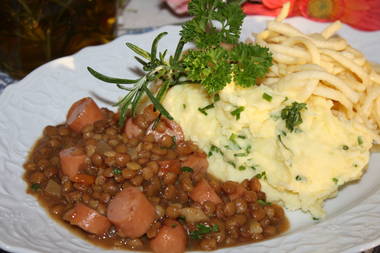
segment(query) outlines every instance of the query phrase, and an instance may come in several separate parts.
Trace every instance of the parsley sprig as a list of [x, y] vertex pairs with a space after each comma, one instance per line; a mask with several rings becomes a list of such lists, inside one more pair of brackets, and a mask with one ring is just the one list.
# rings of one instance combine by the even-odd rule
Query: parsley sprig
[[[160, 33], [153, 41], [150, 52], [130, 43], [125, 44], [137, 54], [135, 58], [145, 72], [143, 76], [137, 79], [129, 79], [109, 77], [98, 72], [89, 66], [88, 71], [95, 77], [103, 81], [115, 84], [121, 89], [128, 91], [126, 95], [114, 105], [119, 107], [120, 118], [119, 122], [120, 126], [124, 125], [129, 109], [134, 117], [137, 106], [144, 94], [150, 99], [156, 110], [169, 119], [173, 119], [167, 110], [160, 103], [170, 87], [184, 83], [198, 83], [204, 87], [210, 95], [216, 94], [232, 81], [243, 87], [250, 87], [256, 84], [257, 79], [264, 77], [272, 63], [272, 56], [268, 49], [257, 45], [240, 43], [239, 41], [244, 15], [237, 0], [224, 1], [218, 0], [192, 0], [189, 4], [189, 14], [195, 17], [183, 25], [180, 34], [180, 38], [174, 55], [167, 57], [167, 50], [158, 53], [157, 47], [158, 43], [167, 33]], [[194, 43], [197, 48], [183, 52], [185, 43]], [[151, 86], [156, 83], [162, 83], [158, 91], [153, 92]]]

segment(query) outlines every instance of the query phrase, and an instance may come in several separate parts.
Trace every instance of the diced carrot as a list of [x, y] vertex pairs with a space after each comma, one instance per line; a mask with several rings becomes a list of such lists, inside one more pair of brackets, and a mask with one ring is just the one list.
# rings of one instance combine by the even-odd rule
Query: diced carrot
[[64, 219], [71, 223], [70, 224], [78, 226], [82, 229], [88, 232], [99, 235], [105, 234], [107, 232], [111, 225], [110, 221], [104, 216], [100, 214], [96, 211], [94, 209], [90, 208], [85, 205], [81, 203], [76, 203], [73, 209], [69, 210], [64, 216]]
[[221, 199], [220, 198], [216, 193], [215, 191], [209, 184], [205, 179], [202, 179], [194, 188], [190, 194], [190, 198], [197, 202], [201, 203], [202, 204], [206, 201], [210, 201], [216, 204], [222, 203]]
[[124, 128], [124, 132], [127, 136], [127, 137], [131, 139], [131, 138], [135, 138], [141, 135], [143, 131], [138, 125], [133, 122], [133, 118], [129, 118], [126, 123]]
[[161, 117], [160, 121], [164, 124], [165, 124], [165, 131], [161, 132], [160, 132], [155, 129], [153, 129], [154, 122], [148, 127], [147, 134], [153, 134], [154, 137], [156, 141], [159, 141], [165, 135], [167, 135], [175, 137], [176, 141], [176, 142], [183, 141], [184, 139], [184, 134], [179, 124], [172, 120], [170, 120], [164, 117]]
[[86, 155], [79, 148], [75, 147], [71, 147], [61, 151], [59, 154], [62, 172], [66, 175], [72, 180], [78, 173], [81, 167], [81, 166], [85, 164]]
[[246, 191], [247, 191], [241, 184], [237, 184], [236, 187], [236, 188], [235, 192], [229, 194], [230, 201], [231, 200], [235, 200], [243, 196]]
[[202, 175], [206, 173], [208, 167], [208, 163], [207, 156], [203, 153], [196, 153], [186, 157], [185, 160], [182, 161], [181, 167], [189, 167], [193, 169], [193, 177], [195, 178]]
[[154, 253], [182, 253], [186, 250], [187, 238], [186, 233], [182, 225], [178, 222], [174, 220], [167, 220], [163, 226], [160, 229], [156, 237], [150, 241], [150, 247]]
[[72, 130], [79, 132], [86, 126], [95, 123], [96, 121], [104, 119], [104, 117], [101, 111], [95, 102], [91, 98], [87, 97], [74, 103], [69, 110], [67, 116], [67, 123]]
[[116, 225], [116, 226], [123, 235], [127, 237], [136, 238], [141, 236], [145, 234], [150, 227], [156, 217], [155, 213], [155, 209], [153, 206], [145, 196], [138, 188], [134, 187], [128, 187], [123, 190], [115, 195], [115, 196], [110, 202], [107, 209], [107, 216], [112, 223]]
[[94, 184], [95, 180], [95, 177], [91, 175], [83, 174], [79, 174], [75, 175], [72, 179], [73, 182], [80, 183], [88, 185], [90, 185]]
[[161, 172], [168, 173], [166, 172], [171, 172], [177, 174], [181, 173], [180, 172], [181, 164], [179, 160], [173, 159], [175, 160], [165, 160], [157, 161]]

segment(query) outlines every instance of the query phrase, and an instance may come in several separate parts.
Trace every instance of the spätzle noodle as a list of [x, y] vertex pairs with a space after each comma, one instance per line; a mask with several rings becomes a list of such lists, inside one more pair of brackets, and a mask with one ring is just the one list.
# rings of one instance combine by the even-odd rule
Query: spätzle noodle
[[374, 135], [375, 142], [380, 142], [380, 65], [368, 61], [360, 51], [351, 47], [346, 40], [335, 34], [343, 25], [338, 21], [333, 23], [324, 29], [321, 33], [305, 34], [291, 25], [283, 22], [289, 12], [290, 6], [287, 2], [277, 18], [268, 22], [266, 29], [256, 35], [252, 35], [256, 43], [269, 48], [273, 55], [273, 65], [267, 75], [263, 80], [263, 84], [293, 95], [294, 99], [304, 102], [316, 95], [332, 101], [336, 104], [333, 109], [338, 115], [343, 115], [348, 119], [356, 121], [367, 127]]

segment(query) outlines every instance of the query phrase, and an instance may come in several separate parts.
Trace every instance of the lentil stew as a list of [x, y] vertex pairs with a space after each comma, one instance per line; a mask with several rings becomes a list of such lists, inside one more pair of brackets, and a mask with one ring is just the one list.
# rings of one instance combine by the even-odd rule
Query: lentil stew
[[206, 154], [190, 141], [185, 140], [181, 128], [174, 122], [160, 116], [151, 105], [132, 118], [128, 118], [124, 128], [118, 128], [118, 114], [104, 108], [100, 109], [91, 98], [85, 98], [73, 104], [68, 113], [66, 123], [55, 126], [45, 126], [42, 137], [38, 140], [24, 165], [25, 171], [24, 178], [28, 185], [28, 193], [33, 194], [46, 209], [52, 217], [69, 227], [82, 237], [99, 246], [107, 248], [121, 248], [157, 252], [183, 252], [187, 250], [211, 250], [264, 240], [284, 232], [288, 227], [288, 221], [281, 206], [266, 201], [265, 193], [261, 191], [260, 181], [256, 178], [238, 183], [230, 181], [222, 182], [207, 174], [208, 163]]

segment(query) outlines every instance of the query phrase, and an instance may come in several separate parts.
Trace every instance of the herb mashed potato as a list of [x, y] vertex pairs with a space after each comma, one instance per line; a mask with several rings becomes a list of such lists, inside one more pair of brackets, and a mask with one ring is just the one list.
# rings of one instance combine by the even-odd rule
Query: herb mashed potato
[[372, 135], [364, 126], [335, 115], [332, 111], [333, 103], [326, 99], [316, 96], [309, 98], [306, 104], [306, 109], [301, 111], [302, 122], [292, 132], [287, 128], [284, 121], [281, 117], [281, 110], [295, 101], [282, 94], [292, 94], [285, 91], [277, 92], [264, 85], [247, 88], [243, 88], [230, 84], [219, 93], [218, 99], [209, 97], [204, 89], [200, 85], [192, 84], [174, 86], [166, 96], [163, 104], [181, 126], [187, 138], [193, 141], [208, 153], [209, 167], [208, 171], [217, 178], [224, 180], [240, 181], [255, 176], [259, 177], [264, 191], [269, 201], [277, 202], [292, 210], [300, 209], [316, 217], [324, 217], [323, 204], [324, 200], [335, 196], [339, 186], [360, 178], [369, 160], [369, 150], [372, 144]]

